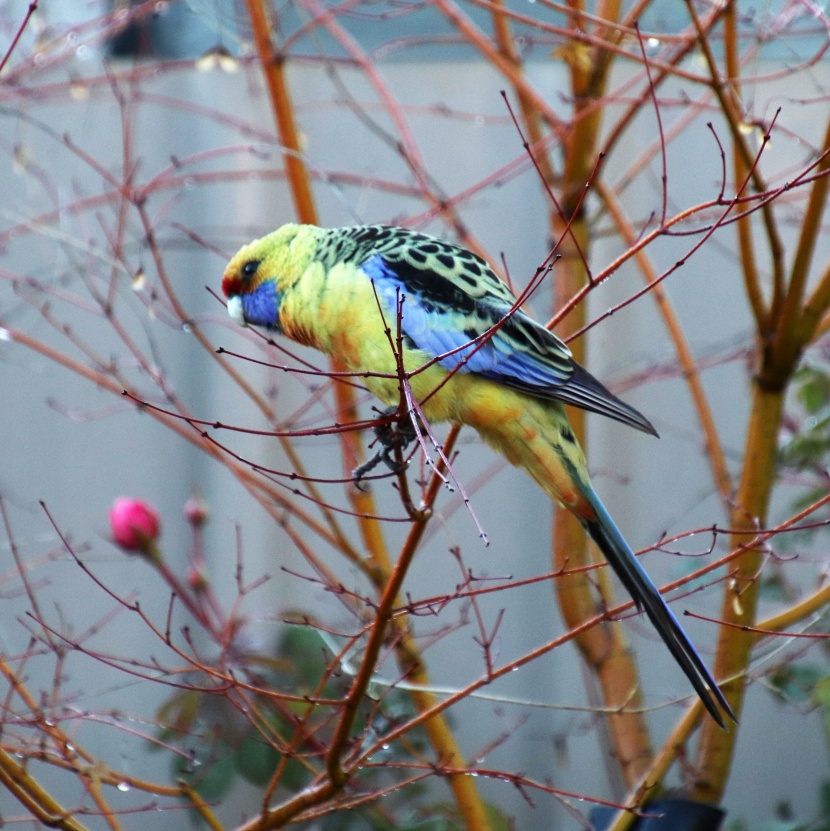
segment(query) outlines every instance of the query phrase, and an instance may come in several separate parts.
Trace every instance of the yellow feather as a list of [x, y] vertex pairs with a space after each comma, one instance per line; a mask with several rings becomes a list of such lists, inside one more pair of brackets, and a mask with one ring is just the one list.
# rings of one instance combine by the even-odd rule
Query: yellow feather
[[[359, 269], [375, 252], [370, 246], [381, 246], [387, 253], [397, 245], [396, 261], [440, 281], [441, 271], [453, 268], [457, 282], [443, 292], [458, 301], [458, 329], [466, 334], [477, 320], [463, 317], [483, 295], [510, 303], [513, 296], [495, 279], [481, 278], [481, 267], [470, 253], [407, 231], [376, 226], [328, 231], [312, 226], [287, 225], [243, 248], [229, 263], [222, 284], [231, 312], [241, 318], [246, 312], [242, 296], [249, 295], [246, 319], [283, 331], [289, 338], [334, 356], [350, 370], [360, 374], [369, 389], [387, 406], [401, 402], [401, 369], [428, 422], [452, 421], [472, 426], [487, 443], [516, 466], [526, 471], [549, 496], [572, 511], [601, 549], [638, 605], [644, 609], [717, 723], [724, 724], [718, 705], [733, 718], [730, 707], [690, 640], [657, 591], [591, 487], [584, 456], [572, 432], [562, 403], [554, 398], [538, 397], [466, 370], [451, 373], [405, 339], [398, 347], [396, 311], [380, 308], [369, 272]], [[651, 428], [646, 420], [618, 401], [617, 406], [598, 410], [643, 429]], [[585, 398], [562, 398], [590, 405], [590, 393], [603, 394], [600, 383], [583, 374], [590, 381]], [[467, 258], [477, 270], [460, 273], [460, 258]], [[442, 294], [438, 291], [424, 293], [426, 305]], [[560, 357], [568, 370], [569, 353], [562, 344]], [[615, 401], [605, 390], [607, 402]]]

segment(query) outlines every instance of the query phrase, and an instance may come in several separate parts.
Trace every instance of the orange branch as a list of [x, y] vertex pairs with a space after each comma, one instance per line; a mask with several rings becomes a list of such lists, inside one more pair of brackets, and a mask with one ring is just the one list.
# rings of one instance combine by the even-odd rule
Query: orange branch
[[[635, 259], [647, 284], [653, 285], [651, 295], [657, 305], [673, 343], [703, 431], [706, 451], [712, 470], [712, 475], [724, 505], [728, 505], [732, 496], [733, 486], [717, 427], [700, 376], [697, 366], [682, 327], [663, 285], [659, 281], [657, 272], [645, 249], [638, 249], [635, 255]], [[633, 247], [637, 240], [637, 236], [615, 194], [600, 180], [595, 185], [628, 247]]]

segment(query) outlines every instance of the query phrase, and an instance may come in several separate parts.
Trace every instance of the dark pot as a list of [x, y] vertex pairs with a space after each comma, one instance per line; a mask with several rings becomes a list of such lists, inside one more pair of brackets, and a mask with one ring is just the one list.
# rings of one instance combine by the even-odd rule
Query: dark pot
[[[675, 798], [664, 798], [655, 800], [647, 804], [644, 809], [651, 816], [638, 818], [631, 827], [632, 831], [718, 831], [726, 812], [717, 806]], [[590, 812], [589, 819], [597, 831], [605, 831], [610, 825], [619, 810], [606, 806], [596, 806]]]

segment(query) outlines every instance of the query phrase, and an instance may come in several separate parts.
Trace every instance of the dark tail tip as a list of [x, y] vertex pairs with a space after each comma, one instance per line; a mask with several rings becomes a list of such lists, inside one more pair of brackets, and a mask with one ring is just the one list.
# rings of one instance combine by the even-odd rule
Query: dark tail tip
[[677, 619], [639, 562], [600, 500], [592, 490], [587, 489], [582, 493], [595, 512], [595, 519], [580, 518], [584, 528], [598, 546], [638, 607], [645, 612], [672, 655], [691, 683], [709, 714], [721, 728], [727, 729], [724, 714], [737, 724], [736, 718], [729, 703]]

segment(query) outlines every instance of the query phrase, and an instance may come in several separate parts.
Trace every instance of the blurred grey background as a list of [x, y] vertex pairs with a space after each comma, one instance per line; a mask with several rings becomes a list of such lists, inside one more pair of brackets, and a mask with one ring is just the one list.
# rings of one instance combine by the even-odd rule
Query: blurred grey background
[[[244, 58], [247, 48], [241, 3], [164, 4], [114, 45], [93, 36], [106, 7], [77, 0], [42, 7], [20, 46], [21, 54], [70, 22], [80, 27], [11, 86], [0, 83], [0, 325], [21, 330], [85, 363], [89, 358], [70, 342], [75, 333], [94, 344], [101, 361], [132, 360], [100, 316], [78, 299], [119, 272], [116, 304], [130, 332], [196, 417], [261, 428], [262, 418], [228, 381], [186, 327], [170, 325], [161, 300], [156, 314], [148, 293], [160, 288], [143, 230], [130, 213], [123, 258], [113, 263], [105, 228], [113, 228], [120, 205], [96, 164], [122, 181], [124, 165], [133, 166], [135, 183], [157, 183], [147, 201], [172, 283], [187, 310], [216, 346], [259, 355], [259, 347], [232, 326], [206, 286], [218, 291], [225, 259], [243, 243], [293, 218], [268, 102], [256, 64], [212, 65], [194, 72], [192, 59], [219, 45]], [[108, 540], [107, 509], [118, 494], [146, 497], [162, 511], [165, 553], [181, 564], [191, 542], [181, 508], [195, 489], [211, 507], [206, 546], [214, 579], [232, 603], [238, 529], [249, 581], [267, 573], [272, 579], [245, 601], [254, 633], [268, 643], [288, 609], [326, 609], [338, 620], [324, 591], [279, 569], [308, 570], [291, 543], [224, 468], [132, 406], [15, 342], [0, 341], [0, 489], [20, 556], [30, 562], [43, 616], [57, 628], [82, 633], [116, 606], [66, 555], [39, 501], [102, 581], [125, 597], [134, 591], [148, 613], [163, 621], [169, 598], [157, 576], [140, 560], [126, 558]], [[430, 173], [448, 195], [460, 194], [487, 173], [514, 162], [519, 171], [461, 201], [459, 212], [496, 261], [503, 252], [513, 279], [521, 286], [547, 254], [547, 207], [498, 92], [505, 84], [475, 55], [435, 36], [450, 33], [426, 13], [401, 15], [397, 39], [359, 12], [341, 21], [373, 56], [384, 81], [397, 100]], [[302, 40], [288, 74], [323, 225], [402, 220], [445, 235], [439, 223], [418, 221], [425, 204], [403, 192], [412, 182], [394, 148], [382, 141], [348, 105], [344, 90], [386, 129], [393, 129], [366, 77], [342, 61], [325, 66], [317, 56], [339, 52], [325, 37]], [[683, 380], [670, 378], [640, 384], [623, 396], [651, 419], [662, 436], [660, 442], [594, 416], [590, 418], [590, 456], [596, 487], [635, 549], [668, 534], [725, 523]], [[591, 714], [556, 707], [588, 704], [584, 673], [569, 646], [486, 688], [495, 700], [469, 701], [452, 712], [466, 752], [475, 757], [502, 733], [512, 737], [480, 763], [545, 779], [561, 789], [607, 799], [622, 798], [618, 783], [608, 776]], [[550, 504], [530, 481], [498, 460], [465, 430], [457, 467], [492, 543], [485, 549], [457, 496], [442, 496], [440, 518], [406, 585], [413, 596], [441, 595], [461, 580], [449, 547], [458, 545], [475, 575], [529, 577], [549, 570]], [[820, 717], [777, 705], [759, 683], [750, 688], [725, 808], [757, 829], [786, 798], [805, 821], [816, 813], [820, 783], [828, 778], [828, 752]], [[698, 359], [737, 352], [751, 330], [730, 230], [723, 231], [668, 281], [667, 287]], [[159, 756], [147, 756], [133, 732], [150, 731], [160, 689], [72, 655], [66, 669], [77, 713], [131, 714], [118, 728], [85, 719], [78, 728], [88, 748], [99, 748], [131, 775], [156, 774]], [[828, 89], [828, 63], [814, 64], [795, 90], [779, 70], [815, 45], [803, 38], [796, 45], [774, 40], [757, 59], [756, 74], [777, 76], [745, 93], [756, 117], [768, 120], [779, 105], [781, 136], [768, 150], [769, 169], [787, 169], [801, 159], [789, 133], [820, 141], [821, 119], [801, 102]], [[589, 334], [590, 369], [614, 389], [674, 357], [661, 321], [648, 298], [605, 320]], [[542, 583], [518, 596], [498, 593], [480, 604], [491, 625], [506, 606], [495, 650], [503, 663], [563, 631], [548, 583]], [[720, 159], [704, 116], [671, 143], [668, 156], [670, 208], [713, 198], [720, 183]], [[703, 377], [734, 471], [738, 468], [748, 404], [747, 369], [739, 358], [707, 369]], [[632, 619], [625, 626], [636, 647], [650, 706], [681, 698], [688, 686], [644, 620]], [[437, 686], [462, 686], [484, 671], [473, 630], [463, 629], [433, 645], [426, 655]], [[540, 794], [532, 807], [509, 784], [481, 781], [482, 791], [526, 829], [578, 827], [573, 817], [551, 798]], [[27, 647], [27, 608], [6, 541], [2, 545], [0, 645], [11, 656]], [[143, 655], [159, 648], [153, 636], [122, 611], [93, 640], [102, 652]], [[541, 43], [528, 43], [531, 77], [548, 99], [557, 102], [567, 79]], [[640, 288], [637, 270], [627, 266], [589, 298], [592, 318]], [[239, 368], [260, 387], [276, 384], [279, 411], [292, 412], [307, 394], [301, 384], [240, 362]], [[794, 585], [810, 586], [827, 561], [826, 536], [785, 567]], [[301, 441], [303, 457], [319, 476], [341, 475], [334, 438]], [[626, 205], [643, 220], [660, 207], [659, 173], [651, 172], [626, 192]], [[653, 113], [645, 111], [628, 132], [626, 150], [608, 161], [620, 169], [656, 139]], [[275, 440], [236, 436], [231, 443], [240, 454], [285, 469]], [[697, 568], [697, 559], [651, 554], [645, 564], [658, 583]], [[643, 26], [668, 33], [685, 23], [678, 3], [659, 3]], [[181, 814], [134, 814], [124, 824], [131, 828], [180, 828]], [[665, 269], [689, 249], [681, 237], [651, 247], [658, 267]], [[26, 665], [33, 687], [51, 688], [52, 660], [48, 654]], [[708, 662], [715, 634], [711, 624], [684, 621]], [[655, 744], [668, 732], [681, 708], [669, 705], [652, 714]], [[596, 243], [592, 264], [599, 269], [623, 250], [615, 238]], [[12, 1], [0, 8], [5, 41], [28, 4]], [[681, 117], [683, 92], [667, 85], [664, 118]], [[249, 810], [245, 788], [221, 812], [228, 822]], [[717, 615], [717, 590], [687, 600], [694, 609]], [[382, 506], [397, 514], [394, 491], [384, 482], [374, 486]], [[280, 8], [284, 36], [301, 24], [293, 5]], [[711, 540], [704, 533], [682, 545], [689, 552], [705, 551]], [[22, 810], [0, 792], [0, 816], [19, 816]], [[771, 519], [787, 517], [791, 497], [783, 492]], [[403, 539], [404, 526], [386, 527], [391, 551]], [[550, 294], [533, 299], [539, 317], [546, 318]], [[542, 707], [518, 707], [498, 698], [530, 700]], [[124, 792], [125, 809], [147, 801]], [[342, 489], [331, 485], [326, 494], [342, 503]], [[338, 567], [357, 590], [360, 578]], [[773, 13], [769, 4], [757, 4], [756, 15]]]

